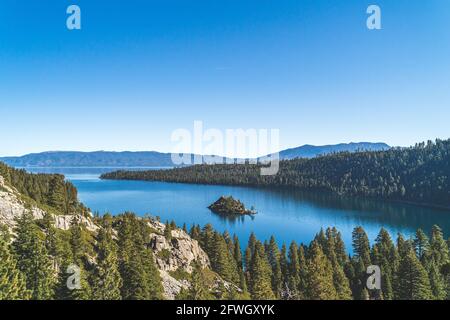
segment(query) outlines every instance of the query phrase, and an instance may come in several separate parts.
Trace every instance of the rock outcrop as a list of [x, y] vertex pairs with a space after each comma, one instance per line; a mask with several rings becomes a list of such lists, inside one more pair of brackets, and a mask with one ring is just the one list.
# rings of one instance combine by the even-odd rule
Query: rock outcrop
[[155, 232], [151, 234], [150, 247], [154, 253], [156, 264], [160, 272], [165, 295], [167, 299], [174, 299], [181, 289], [189, 287], [189, 282], [184, 279], [176, 279], [169, 274], [180, 271], [191, 274], [193, 270], [193, 262], [199, 263], [202, 268], [210, 268], [210, 261], [207, 255], [199, 245], [197, 241], [191, 238], [187, 233], [180, 229], [171, 230], [171, 236], [170, 240], [166, 239], [164, 233], [166, 226], [158, 221], [150, 221], [149, 225]]
[[[16, 190], [5, 183], [4, 178], [0, 175], [0, 223], [4, 224], [12, 230], [16, 223], [16, 219], [20, 217], [25, 213], [30, 212], [35, 219], [42, 219], [46, 212], [35, 205], [31, 205], [22, 200], [20, 195]], [[68, 230], [73, 219], [78, 219], [85, 224], [88, 230], [93, 232], [97, 231], [99, 227], [90, 219], [80, 215], [55, 215], [55, 227], [64, 230]]]
[[4, 178], [0, 175], [0, 223], [6, 224], [9, 228], [13, 228], [16, 224], [15, 219], [23, 215], [24, 213], [29, 212], [37, 219], [42, 219], [45, 213], [46, 212], [36, 207], [28, 208], [25, 202], [20, 199], [20, 194], [14, 189], [10, 187], [5, 183]]
[[157, 221], [149, 222], [150, 227], [159, 233], [152, 233], [151, 236], [150, 246], [155, 255], [158, 268], [165, 271], [175, 271], [181, 268], [190, 274], [193, 270], [192, 264], [194, 261], [198, 263], [204, 268], [210, 268], [210, 262], [207, 255], [199, 245], [197, 241], [191, 238], [187, 233], [180, 229], [171, 230], [171, 239], [167, 240], [164, 235], [165, 225]]

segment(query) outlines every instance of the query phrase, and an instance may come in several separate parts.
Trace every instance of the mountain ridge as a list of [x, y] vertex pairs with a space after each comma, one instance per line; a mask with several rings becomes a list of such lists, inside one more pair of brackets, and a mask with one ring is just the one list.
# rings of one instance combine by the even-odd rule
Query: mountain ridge
[[[107, 167], [111, 166], [122, 167], [170, 167], [174, 166], [172, 159], [172, 153], [167, 153], [155, 151], [108, 151], [100, 150], [91, 152], [75, 151], [47, 151], [39, 153], [32, 153], [21, 156], [5, 157], [0, 157], [1, 161], [11, 166], [20, 167]], [[319, 146], [306, 144], [298, 147], [281, 150], [279, 154], [281, 159], [308, 158], [340, 152], [373, 151], [388, 150], [390, 146], [381, 142], [374, 143], [368, 142], [353, 142]], [[189, 154], [191, 158], [197, 156], [196, 154]]]

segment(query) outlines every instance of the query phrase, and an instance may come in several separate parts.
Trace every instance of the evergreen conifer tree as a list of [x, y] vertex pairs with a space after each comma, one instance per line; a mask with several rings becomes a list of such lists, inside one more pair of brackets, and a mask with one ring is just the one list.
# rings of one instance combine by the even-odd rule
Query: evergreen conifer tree
[[112, 219], [110, 215], [104, 215], [102, 222], [102, 227], [99, 231], [97, 239], [97, 262], [93, 278], [93, 298], [100, 300], [121, 300], [121, 291], [122, 281], [119, 270], [117, 252], [117, 246], [113, 240], [112, 235]]
[[330, 300], [339, 299], [333, 282], [333, 271], [331, 263], [324, 254], [319, 244], [315, 241], [312, 242], [310, 256], [307, 262], [306, 270], [307, 268], [306, 290], [307, 298], [313, 300]]
[[432, 299], [433, 297], [427, 272], [423, 267], [417, 258], [413, 250], [410, 250], [409, 253], [405, 254], [401, 260], [397, 277], [397, 298], [403, 300], [425, 300]]
[[43, 235], [33, 220], [33, 216], [29, 213], [24, 213], [17, 221], [17, 226], [16, 231], [17, 237], [13, 243], [13, 247], [17, 263], [17, 267], [26, 276], [26, 287], [31, 293], [31, 299], [36, 300], [44, 300], [53, 299], [56, 281], [55, 271], [51, 260], [49, 256], [43, 240], [42, 239]]
[[271, 268], [264, 250], [264, 247], [262, 243], [258, 241], [255, 242], [254, 251], [250, 265], [251, 289], [251, 294], [253, 299], [258, 300], [275, 299], [275, 296], [272, 290], [271, 279]]
[[0, 233], [0, 300], [25, 300], [30, 298], [30, 293], [26, 287], [26, 280], [24, 276], [17, 267], [17, 263], [14, 256], [11, 253], [9, 242], [8, 230], [2, 230]]

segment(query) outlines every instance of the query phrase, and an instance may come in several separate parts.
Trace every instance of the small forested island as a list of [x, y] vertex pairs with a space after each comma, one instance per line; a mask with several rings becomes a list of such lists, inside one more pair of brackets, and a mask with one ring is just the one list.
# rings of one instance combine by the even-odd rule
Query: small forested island
[[225, 197], [227, 196], [221, 196], [220, 198], [208, 207], [212, 211], [219, 214], [230, 215], [252, 215], [257, 213], [253, 208], [249, 210], [245, 208], [245, 205], [239, 200], [235, 199], [231, 196]]

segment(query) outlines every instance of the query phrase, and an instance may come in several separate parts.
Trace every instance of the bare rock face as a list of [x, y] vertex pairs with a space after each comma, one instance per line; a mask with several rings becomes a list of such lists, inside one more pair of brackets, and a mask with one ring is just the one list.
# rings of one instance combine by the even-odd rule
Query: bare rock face
[[25, 203], [19, 198], [19, 193], [15, 190], [6, 185], [2, 176], [0, 176], [0, 223], [6, 224], [9, 228], [13, 228], [16, 224], [15, 219], [21, 216], [27, 212], [31, 212], [31, 213], [35, 219], [42, 219], [45, 213], [44, 211], [36, 207], [27, 208]]
[[169, 300], [173, 300], [175, 299], [177, 294], [181, 291], [182, 288], [187, 289], [188, 289], [190, 285], [188, 281], [184, 280], [178, 280], [169, 275], [169, 274], [165, 271], [160, 270], [160, 274], [164, 291], [165, 298]]
[[204, 268], [210, 268], [210, 262], [208, 257], [204, 251], [200, 247], [197, 241], [191, 238], [187, 233], [180, 229], [172, 230], [172, 238], [169, 240], [164, 237], [163, 233], [165, 229], [165, 225], [156, 221], [154, 221], [149, 223], [151, 227], [159, 232], [158, 234], [154, 233], [151, 236], [150, 246], [155, 255], [158, 268], [164, 271], [175, 271], [181, 268], [190, 274], [193, 270], [192, 263], [196, 261]]
[[59, 216], [55, 216], [55, 227], [59, 229], [65, 230], [69, 229], [71, 224], [74, 219], [78, 219], [81, 223], [85, 225], [88, 231], [95, 232], [99, 229], [99, 226], [98, 226], [92, 222], [92, 220], [80, 215], [57, 215]]
[[151, 233], [150, 248], [153, 250], [157, 267], [160, 271], [166, 298], [169, 299], [174, 299], [176, 295], [180, 292], [181, 288], [189, 288], [189, 282], [185, 280], [178, 280], [171, 276], [169, 272], [174, 272], [180, 269], [190, 274], [193, 272], [193, 262], [198, 262], [204, 268], [210, 268], [210, 262], [208, 256], [200, 247], [197, 241], [191, 238], [187, 233], [180, 229], [172, 230], [172, 236], [170, 240], [166, 239], [164, 235], [165, 225], [157, 221], [149, 222], [150, 227], [158, 233]]

